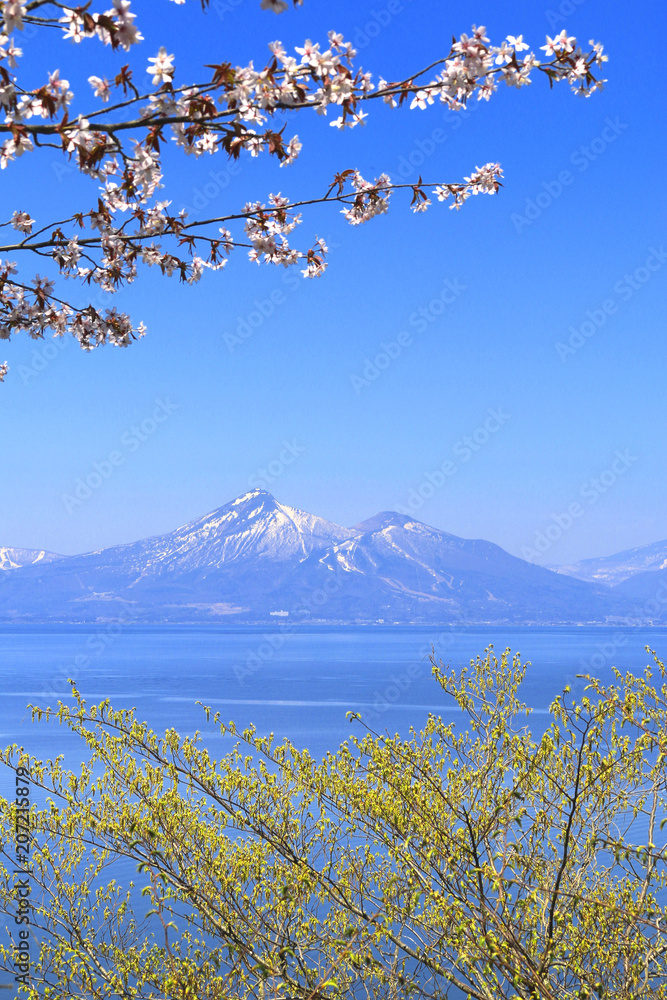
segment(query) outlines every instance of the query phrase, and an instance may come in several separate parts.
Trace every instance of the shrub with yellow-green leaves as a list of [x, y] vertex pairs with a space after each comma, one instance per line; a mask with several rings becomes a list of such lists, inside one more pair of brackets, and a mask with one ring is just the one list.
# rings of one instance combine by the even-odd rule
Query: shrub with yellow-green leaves
[[[27, 768], [45, 804], [32, 807], [30, 919], [32, 968], [21, 995], [35, 997], [302, 1000], [465, 996], [481, 1000], [593, 998], [636, 1000], [667, 998], [665, 799], [667, 784], [667, 685], [663, 663], [637, 676], [616, 674], [612, 685], [590, 678], [578, 701], [567, 690], [550, 705], [551, 721], [541, 736], [532, 735], [520, 691], [526, 667], [507, 650], [498, 661], [491, 648], [458, 674], [433, 662], [435, 679], [460, 710], [447, 718], [430, 715], [424, 730], [404, 738], [366, 730], [318, 763], [305, 751], [211, 719], [230, 742], [228, 753], [215, 761], [199, 736], [157, 735], [131, 711], [117, 711], [107, 702], [89, 706], [73, 685], [74, 705], [32, 710], [37, 719], [54, 716], [82, 740], [86, 760], [75, 773], [62, 760], [38, 762], [13, 745], [0, 756], [11, 769]], [[0, 906], [7, 926], [0, 966], [15, 974], [15, 803], [1, 800]], [[135, 871], [131, 884], [118, 884], [118, 866]]]

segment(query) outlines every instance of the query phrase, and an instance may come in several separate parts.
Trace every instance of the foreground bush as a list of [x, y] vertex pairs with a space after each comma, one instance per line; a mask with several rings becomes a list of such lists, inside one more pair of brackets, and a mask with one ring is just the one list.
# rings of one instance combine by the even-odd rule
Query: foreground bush
[[[519, 692], [526, 668], [507, 651], [498, 661], [491, 649], [457, 675], [433, 663], [436, 681], [458, 706], [449, 723], [431, 715], [424, 731], [405, 739], [372, 732], [346, 743], [318, 765], [306, 752], [212, 720], [237, 743], [216, 762], [197, 737], [184, 739], [172, 730], [159, 737], [129, 711], [115, 711], [108, 702], [89, 707], [74, 687], [75, 708], [60, 705], [55, 715], [86, 744], [85, 763], [74, 773], [62, 763], [30, 759], [14, 745], [0, 759], [47, 792], [48, 806], [31, 811], [30, 898], [20, 912], [29, 915], [32, 984], [22, 994], [34, 997], [300, 998], [474, 997], [537, 1000], [592, 997], [642, 999], [667, 997], [663, 827], [667, 752], [667, 686], [664, 665], [656, 659], [659, 689], [649, 668], [639, 677], [619, 675], [609, 687], [592, 678], [579, 702], [567, 690], [550, 705], [551, 720], [542, 737], [532, 736]], [[15, 944], [20, 944], [15, 887], [17, 806], [1, 801], [0, 905]], [[134, 886], [116, 884], [113, 864], [123, 858], [137, 869]], [[11, 940], [6, 936], [0, 964], [16, 975]], [[55, 714], [35, 708], [37, 718]]]

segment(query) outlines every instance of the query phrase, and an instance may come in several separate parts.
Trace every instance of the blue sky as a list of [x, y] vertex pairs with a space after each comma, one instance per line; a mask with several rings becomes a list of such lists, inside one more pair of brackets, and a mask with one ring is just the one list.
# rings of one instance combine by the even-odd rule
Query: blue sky
[[[602, 0], [436, 4], [421, 0], [313, 2], [279, 17], [259, 10], [258, 0], [219, 0], [205, 16], [191, 0], [183, 7], [164, 2], [134, 3], [146, 41], [129, 56], [142, 67], [162, 44], [176, 54], [177, 81], [194, 78], [201, 63], [264, 61], [267, 41], [279, 38], [289, 47], [336, 29], [357, 44], [362, 67], [391, 80], [444, 55], [452, 35], [484, 23], [493, 42], [521, 32], [534, 49], [563, 27], [583, 41], [601, 40], [609, 55], [606, 90], [584, 101], [538, 77], [531, 88], [503, 91], [458, 118], [436, 105], [424, 112], [373, 107], [366, 127], [341, 134], [321, 118], [287, 121], [305, 142], [302, 156], [291, 169], [246, 158], [233, 173], [221, 155], [196, 162], [169, 156], [165, 196], [196, 211], [221, 213], [277, 190], [294, 197], [324, 192], [334, 171], [350, 167], [431, 181], [458, 180], [478, 164], [499, 160], [506, 174], [500, 196], [472, 198], [458, 214], [439, 204], [416, 216], [396, 194], [389, 214], [352, 229], [333, 206], [304, 215], [300, 245], [317, 233], [333, 247], [326, 276], [309, 282], [276, 268], [252, 266], [239, 251], [225, 270], [190, 288], [151, 273], [117, 296], [117, 304], [148, 324], [149, 336], [128, 350], [104, 349], [85, 354], [69, 341], [57, 349], [19, 336], [0, 350], [13, 369], [1, 389], [2, 453], [0, 544], [75, 553], [168, 531], [261, 483], [280, 500], [348, 525], [384, 509], [411, 508], [419, 519], [461, 536], [486, 538], [521, 556], [554, 524], [540, 562], [558, 564], [667, 538], [664, 365], [665, 287], [667, 265], [661, 170], [665, 150], [659, 103], [664, 67], [657, 43], [667, 17], [658, 2], [610, 5]], [[19, 207], [44, 222], [65, 207], [92, 203], [95, 185], [61, 169], [62, 160], [50, 152], [14, 163], [2, 176], [3, 214]], [[50, 37], [25, 40], [26, 66], [59, 67], [81, 93], [89, 73], [109, 74], [126, 59], [90, 42], [75, 49]], [[108, 473], [79, 505], [66, 500], [99, 467]]]

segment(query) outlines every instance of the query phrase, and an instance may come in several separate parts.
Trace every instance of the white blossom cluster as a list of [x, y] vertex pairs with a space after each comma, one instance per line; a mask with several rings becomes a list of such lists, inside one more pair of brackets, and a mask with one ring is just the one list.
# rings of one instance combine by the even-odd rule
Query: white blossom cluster
[[[289, 241], [303, 217], [295, 210], [303, 204], [278, 194], [202, 223], [189, 220], [185, 211], [171, 213], [169, 200], [158, 196], [164, 185], [162, 151], [170, 141], [187, 155], [274, 156], [282, 167], [294, 162], [303, 148], [298, 136], [270, 127], [274, 114], [313, 111], [325, 117], [332, 105], [338, 113], [330, 125], [340, 129], [363, 125], [371, 101], [423, 110], [437, 100], [456, 111], [473, 98], [488, 100], [501, 82], [513, 87], [528, 86], [535, 71], [545, 74], [552, 83], [566, 80], [577, 94], [589, 95], [605, 83], [593, 75], [607, 58], [597, 42], [585, 54], [564, 30], [542, 48], [550, 62], [541, 63], [520, 36], [509, 35], [499, 46], [491, 46], [482, 26], [454, 42], [448, 55], [426, 70], [398, 82], [372, 81], [371, 74], [355, 68], [353, 45], [331, 30], [325, 47], [308, 39], [290, 55], [279, 41], [269, 44], [271, 58], [266, 67], [215, 65], [205, 83], [177, 86], [174, 56], [162, 48], [142, 66], [154, 89], [142, 93], [128, 65], [112, 80], [90, 76], [94, 106], [77, 114], [70, 85], [55, 69], [39, 88], [22, 89], [15, 72], [23, 52], [14, 43], [14, 33], [28, 23], [61, 28], [63, 39], [76, 44], [91, 37], [126, 52], [142, 40], [129, 0], [114, 0], [111, 9], [99, 13], [50, 0], [28, 3], [0, 0], [0, 104], [4, 112], [0, 138], [0, 169], [41, 147], [56, 148], [98, 185], [95, 204], [63, 221], [39, 225], [21, 205], [4, 225], [19, 235], [0, 245], [0, 254], [32, 254], [49, 259], [59, 275], [111, 293], [136, 279], [141, 263], [188, 283], [198, 282], [206, 270], [222, 270], [233, 247], [246, 248], [250, 261], [288, 266], [303, 264], [303, 276], [316, 277], [326, 269], [326, 244], [317, 238], [309, 250], [297, 249]], [[21, 330], [40, 338], [48, 328], [58, 337], [70, 331], [85, 349], [107, 342], [125, 346], [146, 331], [112, 308], [103, 315], [91, 306], [76, 307], [55, 296], [53, 280], [38, 276], [30, 282], [19, 281], [15, 263], [0, 263], [0, 339]], [[413, 212], [426, 211], [433, 196], [457, 209], [472, 195], [498, 192], [502, 171], [498, 163], [488, 163], [456, 183], [393, 183], [385, 172], [371, 183], [357, 169], [335, 174], [328, 191], [316, 201], [341, 203], [345, 220], [356, 226], [386, 212], [394, 189], [411, 189]], [[289, 7], [286, 0], [262, 0], [261, 7], [280, 13]], [[235, 236], [225, 223], [240, 228]]]

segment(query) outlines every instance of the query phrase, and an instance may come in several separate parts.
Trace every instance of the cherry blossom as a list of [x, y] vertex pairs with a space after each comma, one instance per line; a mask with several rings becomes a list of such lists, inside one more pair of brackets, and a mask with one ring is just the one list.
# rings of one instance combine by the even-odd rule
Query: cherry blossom
[[[152, 81], [153, 85], [170, 82], [174, 74], [173, 55], [168, 55], [165, 48], [161, 46], [157, 57], [150, 57], [148, 61], [147, 73], [152, 74]], [[150, 67], [150, 63], [155, 64]]]
[[102, 79], [96, 76], [89, 76], [88, 81], [93, 89], [96, 97], [100, 97], [106, 104], [109, 100], [111, 95], [111, 87], [109, 83], [106, 79]]
[[15, 0], [4, 0], [2, 14], [4, 22], [3, 29], [6, 34], [9, 34], [16, 29], [23, 30], [23, 18], [26, 14], [26, 5]]
[[568, 37], [565, 28], [554, 38], [547, 36], [547, 45], [540, 47], [549, 55], [556, 55], [560, 53], [571, 53], [574, 49], [574, 45], [576, 41], [576, 37]]
[[12, 217], [11, 222], [14, 229], [27, 234], [30, 234], [35, 220], [31, 218], [27, 212], [15, 211]]
[[431, 92], [427, 90], [419, 90], [414, 96], [410, 105], [410, 109], [417, 107], [421, 110], [425, 110], [428, 104], [434, 104], [434, 98]]

